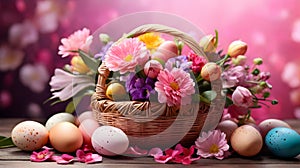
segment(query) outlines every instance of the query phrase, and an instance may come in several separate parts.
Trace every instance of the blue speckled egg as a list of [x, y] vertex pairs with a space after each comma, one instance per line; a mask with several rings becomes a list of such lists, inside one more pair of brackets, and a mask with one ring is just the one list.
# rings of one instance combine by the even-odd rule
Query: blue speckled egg
[[278, 127], [271, 129], [267, 134], [265, 138], [265, 143], [270, 151], [275, 155], [281, 157], [286, 158], [290, 158], [295, 157], [300, 154], [300, 136], [296, 131], [289, 128], [281, 127]]

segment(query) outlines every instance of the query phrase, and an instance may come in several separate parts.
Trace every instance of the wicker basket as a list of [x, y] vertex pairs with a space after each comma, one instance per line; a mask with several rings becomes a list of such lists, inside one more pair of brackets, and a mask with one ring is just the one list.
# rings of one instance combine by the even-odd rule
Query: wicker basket
[[[210, 123], [207, 120], [208, 113], [210, 112], [211, 105], [200, 102], [189, 105], [178, 107], [171, 107], [155, 102], [124, 101], [118, 102], [113, 101], [106, 97], [106, 82], [110, 72], [103, 62], [98, 69], [99, 73], [98, 81], [96, 87], [96, 92], [92, 95], [91, 106], [93, 111], [98, 122], [103, 125], [110, 125], [122, 129], [128, 136], [132, 146], [136, 145], [142, 148], [146, 148], [148, 149], [154, 147], [167, 148], [179, 143], [185, 146], [192, 145], [199, 135], [203, 127], [204, 123]], [[165, 33], [173, 36], [182, 41], [192, 49], [196, 54], [205, 56], [205, 54], [197, 43], [188, 35], [176, 29], [162, 25], [152, 24], [137, 27], [125, 37], [122, 37], [119, 41], [125, 38], [137, 36], [144, 33], [151, 32], [156, 32]], [[208, 129], [215, 129], [216, 124], [212, 123]], [[208, 120], [218, 120], [219, 118], [215, 116]]]

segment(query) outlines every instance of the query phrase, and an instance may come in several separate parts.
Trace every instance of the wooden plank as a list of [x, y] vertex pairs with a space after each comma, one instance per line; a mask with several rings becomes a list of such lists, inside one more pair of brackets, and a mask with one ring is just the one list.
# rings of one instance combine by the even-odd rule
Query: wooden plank
[[[59, 165], [55, 163], [51, 162], [35, 163], [29, 160], [31, 152], [26, 152], [19, 149], [15, 147], [12, 148], [0, 149], [0, 167], [23, 167], [21, 168], [28, 167], [32, 168], [39, 167], [51, 168], [54, 167], [80, 167], [84, 166], [93, 167], [119, 167], [121, 166], [125, 168], [133, 167], [183, 167], [179, 164], [161, 164], [157, 163], [150, 157], [129, 157], [121, 156], [109, 158], [110, 157], [104, 157], [102, 163], [87, 165], [83, 163], [76, 162], [70, 165]], [[274, 157], [267, 154], [263, 154], [258, 156], [249, 158], [245, 158], [235, 155], [223, 160], [211, 159], [201, 159], [188, 167], [229, 167], [233, 168], [238, 167], [299, 167], [300, 163], [300, 154], [297, 158], [285, 160]], [[12, 129], [16, 124], [24, 120], [25, 119], [0, 119], [0, 135], [9, 136]], [[288, 120], [287, 122], [295, 129], [300, 130], [300, 124], [299, 120]]]

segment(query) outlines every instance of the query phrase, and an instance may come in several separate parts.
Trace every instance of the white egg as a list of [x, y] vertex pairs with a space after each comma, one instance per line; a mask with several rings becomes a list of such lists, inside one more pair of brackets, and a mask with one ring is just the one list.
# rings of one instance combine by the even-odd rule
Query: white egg
[[102, 126], [98, 128], [94, 131], [94, 132], [91, 139], [93, 148], [100, 154], [108, 156], [120, 155], [126, 151], [129, 145], [129, 140], [127, 136], [121, 129], [111, 126]]
[[26, 151], [30, 151], [37, 150], [41, 148], [48, 143], [48, 138], [49, 134], [47, 129], [41, 124], [37, 122], [33, 121], [23, 121], [15, 126], [12, 131], [11, 134], [12, 140], [15, 145], [19, 148]]
[[45, 125], [45, 127], [49, 130], [55, 125], [61, 122], [66, 122], [75, 123], [75, 118], [72, 114], [64, 112], [60, 113], [58, 113], [50, 117], [47, 121]]

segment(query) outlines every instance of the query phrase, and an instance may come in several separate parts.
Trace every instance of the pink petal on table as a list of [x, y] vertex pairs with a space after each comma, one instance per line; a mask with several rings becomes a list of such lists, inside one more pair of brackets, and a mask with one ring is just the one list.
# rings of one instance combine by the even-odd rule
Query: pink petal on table
[[126, 154], [131, 155], [144, 156], [148, 154], [148, 151], [140, 148], [137, 146], [133, 146], [135, 147], [130, 146], [125, 153]]

